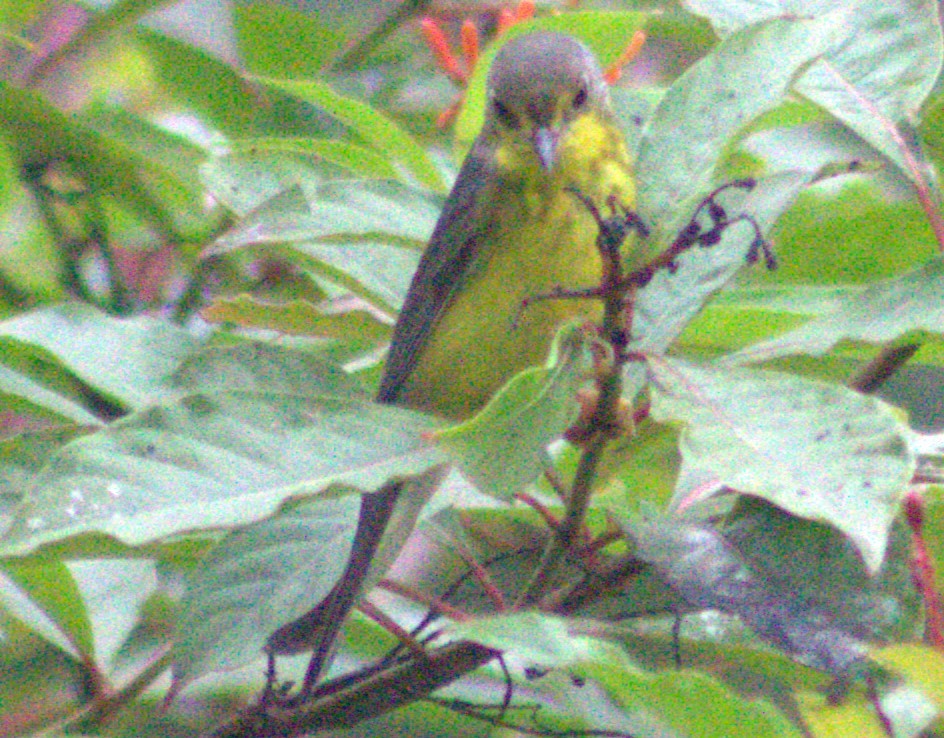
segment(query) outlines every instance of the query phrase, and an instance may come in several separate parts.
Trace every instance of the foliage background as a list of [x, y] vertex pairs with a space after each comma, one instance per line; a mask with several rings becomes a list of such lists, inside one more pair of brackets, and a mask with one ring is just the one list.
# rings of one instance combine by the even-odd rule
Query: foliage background
[[[4, 531], [0, 579], [0, 735], [57, 734], [65, 730], [113, 735], [192, 735], [219, 722], [259, 691], [265, 636], [321, 599], [341, 570], [359, 492], [375, 489], [390, 475], [420, 475], [447, 452], [422, 440], [437, 420], [370, 403], [384, 342], [461, 154], [478, 127], [483, 69], [469, 83], [469, 102], [448, 134], [434, 120], [456, 94], [405, 17], [371, 41], [398, 3], [197, 2], [174, 4], [143, 0], [83, 5], [8, 0], [1, 4], [3, 79], [0, 83], [0, 510]], [[648, 572], [569, 617], [512, 613], [453, 625], [453, 633], [506, 650], [519, 704], [505, 719], [532, 730], [619, 735], [800, 735], [912, 735], [935, 731], [944, 702], [941, 652], [921, 643], [930, 595], [911, 585], [916, 541], [898, 514], [905, 493], [918, 491], [926, 504], [923, 536], [933, 561], [944, 557], [944, 510], [939, 489], [942, 303], [937, 173], [943, 152], [938, 6], [905, 0], [897, 3], [790, 3], [584, 4], [556, 19], [542, 3], [537, 22], [577, 32], [608, 64], [640, 25], [650, 38], [613, 99], [639, 161], [640, 212], [665, 245], [715, 184], [746, 174], [762, 177], [758, 194], [724, 203], [753, 213], [775, 243], [779, 270], [741, 269], [749, 234], [731, 233], [718, 248], [692, 254], [676, 275], [660, 274], [641, 299], [637, 324], [649, 361], [653, 416], [621, 453], [589, 513], [594, 535], [617, 523]], [[456, 483], [433, 501], [394, 576], [438, 594], [465, 569], [460, 555], [507, 554], [492, 574], [511, 593], [527, 578], [544, 527], [532, 509], [497, 502]], [[351, 734], [478, 735], [499, 730], [454, 702], [426, 701], [357, 726]], [[509, 491], [490, 463], [509, 429], [488, 425], [461, 432], [451, 449], [480, 487]], [[342, 666], [382, 654], [393, 641], [371, 621], [357, 615], [349, 626]], [[449, 688], [444, 697], [480, 705], [501, 702], [505, 676], [493, 665]], [[877, 357], [898, 370], [878, 394], [903, 412], [847, 389]], [[487, 7], [406, 3], [402, 10], [435, 13], [452, 29], [468, 14], [487, 30], [495, 16]], [[824, 55], [854, 77], [855, 95], [811, 72]], [[693, 611], [682, 623], [682, 671], [673, 668], [672, 612]], [[734, 501], [703, 494], [708, 477], [755, 496]], [[464, 611], [493, 616], [494, 607], [472, 590], [455, 595]], [[408, 601], [384, 594], [384, 607], [407, 623], [423, 614]], [[529, 468], [531, 449], [502, 453], [502, 473]], [[840, 504], [823, 492], [801, 500], [799, 476], [813, 489], [857, 489]], [[823, 697], [835, 677], [857, 677], [838, 706]], [[572, 383], [575, 370], [563, 359], [542, 382]], [[874, 708], [860, 671], [874, 679], [885, 725]], [[542, 447], [547, 429], [528, 426], [525, 446]], [[816, 454], [813, 439], [855, 427]], [[162, 711], [172, 662], [177, 699]], [[284, 674], [299, 674], [305, 662], [288, 660]], [[546, 675], [528, 679], [523, 666], [537, 664]]]

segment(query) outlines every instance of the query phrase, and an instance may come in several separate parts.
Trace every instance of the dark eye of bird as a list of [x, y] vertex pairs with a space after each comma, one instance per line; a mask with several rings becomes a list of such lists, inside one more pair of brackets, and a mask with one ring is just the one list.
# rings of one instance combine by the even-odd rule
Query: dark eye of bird
[[578, 109], [582, 108], [586, 104], [588, 97], [588, 93], [586, 88], [581, 88], [576, 94], [573, 100], [573, 108]]
[[507, 127], [513, 129], [517, 129], [519, 126], [519, 122], [517, 116], [504, 104], [501, 101], [497, 100], [493, 100], [493, 108], [501, 123]]

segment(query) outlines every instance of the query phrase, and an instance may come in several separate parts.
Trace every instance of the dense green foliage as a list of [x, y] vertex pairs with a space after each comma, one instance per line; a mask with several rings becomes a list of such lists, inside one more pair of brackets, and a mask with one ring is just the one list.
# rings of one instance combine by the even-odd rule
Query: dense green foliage
[[[921, 574], [944, 560], [944, 443], [932, 433], [944, 426], [944, 229], [937, 178], [944, 154], [941, 27], [933, 0], [752, 2], [693, 0], [655, 10], [626, 3], [538, 17], [512, 29], [556, 28], [578, 35], [609, 65], [639, 28], [649, 39], [612, 100], [636, 158], [640, 216], [652, 231], [646, 243], [655, 260], [691, 221], [710, 227], [705, 198], [727, 182], [751, 176], [756, 187], [723, 189], [714, 200], [731, 220], [717, 243], [684, 251], [636, 294], [623, 398], [635, 408], [635, 431], [614, 440], [597, 467], [585, 522], [566, 490], [587, 471], [581, 450], [558, 440], [578, 414], [575, 390], [588, 379], [587, 332], [564, 328], [544, 365], [516, 376], [481, 414], [462, 426], [370, 401], [390, 328], [461, 154], [480, 124], [488, 49], [471, 76], [452, 137], [433, 123], [454, 93], [421, 42], [415, 17], [348, 12], [343, 5], [193, 2], [183, 25], [213, 28], [214, 44], [189, 41], [150, 14], [169, 2], [120, 0], [101, 10], [50, 2], [0, 0], [0, 378], [0, 734], [193, 735], [214, 729], [257, 699], [266, 679], [263, 648], [272, 632], [307, 613], [333, 587], [349, 552], [360, 496], [398, 478], [425, 492], [443, 462], [461, 470], [433, 494], [405, 495], [385, 557], [405, 553], [370, 600], [401, 628], [412, 629], [439, 598], [449, 606], [425, 631], [432, 648], [465, 639], [505, 653], [474, 672], [454, 660], [444, 689], [390, 713], [368, 699], [356, 735], [486, 735], [503, 725], [547, 735], [670, 736], [913, 736], [933, 734], [944, 712], [944, 637], [939, 600]], [[369, 609], [349, 622], [336, 667], [356, 674], [397, 643]], [[553, 521], [584, 521], [574, 545], [549, 566]], [[749, 262], [758, 228], [774, 247], [778, 269]], [[301, 679], [305, 657], [278, 658], [279, 682]]]

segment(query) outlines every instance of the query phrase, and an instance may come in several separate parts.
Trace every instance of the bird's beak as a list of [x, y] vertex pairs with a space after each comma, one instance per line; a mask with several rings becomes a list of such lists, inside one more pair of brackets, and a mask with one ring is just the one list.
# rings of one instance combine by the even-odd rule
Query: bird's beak
[[542, 167], [546, 171], [551, 171], [556, 163], [557, 159], [557, 151], [560, 134], [558, 130], [548, 127], [539, 127], [534, 130], [531, 143]]

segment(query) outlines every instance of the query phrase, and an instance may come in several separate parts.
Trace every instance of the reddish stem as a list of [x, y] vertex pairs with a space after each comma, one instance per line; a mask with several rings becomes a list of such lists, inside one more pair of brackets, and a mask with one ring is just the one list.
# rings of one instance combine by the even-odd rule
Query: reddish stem
[[939, 650], [944, 651], [944, 609], [936, 585], [936, 574], [934, 562], [927, 548], [923, 535], [924, 509], [924, 502], [919, 490], [911, 490], [905, 498], [905, 511], [908, 524], [912, 532], [912, 556], [911, 565], [912, 577], [924, 603], [925, 611], [925, 639], [928, 644]]

